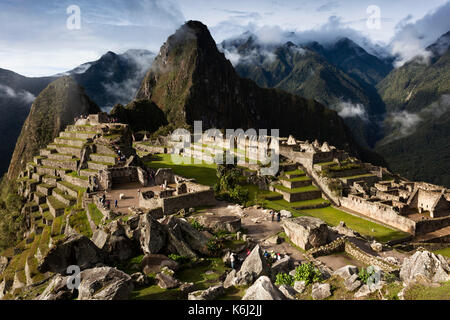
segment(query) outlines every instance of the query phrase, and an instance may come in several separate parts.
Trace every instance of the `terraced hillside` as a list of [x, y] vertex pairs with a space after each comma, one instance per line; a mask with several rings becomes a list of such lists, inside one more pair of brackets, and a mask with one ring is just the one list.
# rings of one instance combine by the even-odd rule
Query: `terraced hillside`
[[126, 147], [129, 137], [128, 126], [120, 124], [104, 124], [96, 125], [85, 124], [81, 125], [70, 125], [51, 143], [39, 151], [39, 155], [34, 156], [33, 161], [26, 164], [26, 168], [19, 176], [18, 180], [20, 194], [28, 200], [22, 212], [26, 217], [28, 229], [22, 242], [0, 254], [10, 260], [8, 266], [0, 276], [0, 292], [6, 291], [13, 297], [20, 293], [26, 287], [27, 294], [33, 295], [34, 289], [39, 290], [40, 284], [45, 282], [49, 275], [39, 273], [37, 267], [42, 258], [56, 242], [72, 231], [91, 237], [103, 217], [94, 205], [82, 207], [83, 197], [88, 189], [94, 189], [99, 178], [100, 171], [109, 168], [123, 165], [118, 162], [114, 146], [118, 146], [125, 153], [130, 152]]

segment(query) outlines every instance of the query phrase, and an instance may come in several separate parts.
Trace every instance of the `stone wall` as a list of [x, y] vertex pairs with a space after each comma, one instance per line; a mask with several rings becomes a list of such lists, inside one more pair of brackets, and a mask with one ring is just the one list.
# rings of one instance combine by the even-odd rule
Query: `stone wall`
[[416, 235], [418, 235], [428, 233], [445, 227], [450, 226], [450, 217], [446, 216], [448, 217], [437, 218], [430, 220], [417, 221], [416, 224]]
[[370, 218], [381, 222], [398, 229], [411, 234], [415, 234], [416, 230], [416, 223], [412, 220], [402, 216], [391, 207], [387, 205], [380, 203], [367, 201], [366, 199], [361, 198], [351, 195], [347, 197], [341, 198], [341, 204], [342, 206], [357, 212]]
[[136, 182], [139, 182], [137, 167], [123, 167], [119, 168], [111, 168], [107, 170], [111, 173], [112, 184], [113, 186], [117, 184]]
[[392, 272], [398, 270], [399, 267], [389, 263], [375, 256], [369, 254], [365, 252], [360, 249], [355, 245], [349, 241], [345, 241], [345, 252], [357, 260], [369, 265], [375, 266], [386, 272]]
[[202, 191], [184, 194], [177, 196], [162, 199], [162, 207], [165, 215], [175, 213], [180, 210], [193, 207], [214, 205], [216, 202], [213, 190], [206, 190]]
[[340, 237], [334, 241], [323, 246], [316, 248], [311, 249], [307, 251], [307, 255], [308, 254], [315, 258], [317, 257], [329, 255], [337, 253], [344, 252], [345, 250], [346, 237]]

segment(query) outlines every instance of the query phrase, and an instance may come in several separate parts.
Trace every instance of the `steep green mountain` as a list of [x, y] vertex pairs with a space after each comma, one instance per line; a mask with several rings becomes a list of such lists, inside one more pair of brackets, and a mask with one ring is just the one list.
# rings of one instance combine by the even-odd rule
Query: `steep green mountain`
[[110, 110], [116, 103], [126, 104], [132, 100], [144, 77], [153, 62], [155, 54], [146, 50], [130, 50], [122, 54], [116, 54], [113, 52], [109, 52], [102, 56], [99, 60], [84, 64], [69, 72], [78, 83], [86, 89], [86, 94], [104, 110]]
[[[384, 112], [384, 105], [372, 83], [381, 78], [386, 71], [377, 69], [386, 68], [385, 64], [377, 58], [369, 54], [348, 39], [339, 41], [332, 47], [326, 48], [317, 43], [300, 46], [290, 42], [280, 46], [270, 45], [260, 45], [258, 40], [253, 34], [246, 38], [241, 37], [237, 39], [221, 42], [221, 48], [229, 56], [238, 56], [239, 60], [235, 64], [236, 71], [242, 77], [252, 79], [260, 86], [279, 88], [304, 97], [314, 99], [339, 112], [351, 129], [358, 142], [366, 146], [371, 146], [382, 137], [378, 123]], [[362, 80], [363, 76], [368, 82]]]
[[7, 177], [10, 181], [15, 178], [28, 162], [32, 161], [33, 157], [38, 154], [38, 150], [44, 147], [52, 141], [68, 124], [72, 123], [75, 117], [99, 112], [100, 108], [84, 93], [84, 89], [78, 85], [74, 79], [66, 76], [58, 79], [48, 85], [33, 102], [30, 112], [24, 124], [16, 145], [8, 171]]
[[29, 112], [32, 103], [35, 97], [52, 81], [56, 79], [51, 77], [39, 78], [28, 78], [8, 70], [0, 69], [0, 155], [0, 176], [7, 171], [16, 142], [23, 124]]
[[327, 61], [345, 72], [349, 75], [356, 79], [371, 85], [375, 85], [387, 76], [393, 68], [391, 61], [381, 59], [369, 53], [350, 39], [346, 38], [342, 38], [335, 42], [327, 46], [323, 46], [317, 42], [306, 45], [310, 48], [325, 57]]
[[380, 93], [386, 103], [386, 107], [388, 112], [385, 123], [387, 136], [377, 144], [376, 150], [384, 156], [392, 168], [410, 179], [425, 180], [450, 187], [450, 146], [448, 138], [450, 134], [450, 51], [448, 47], [450, 33], [447, 33], [427, 49], [431, 56], [428, 62], [418, 58], [394, 70], [377, 85]]
[[137, 94], [137, 99], [147, 99], [155, 103], [166, 114], [168, 122], [179, 126], [192, 125], [195, 120], [202, 120], [204, 129], [215, 127], [220, 129], [231, 128], [279, 129], [282, 136], [292, 134], [303, 139], [327, 141], [336, 146], [355, 152], [362, 150], [355, 142], [349, 130], [337, 113], [314, 101], [276, 89], [266, 89], [258, 87], [253, 81], [239, 77], [236, 73], [232, 65], [218, 49], [206, 26], [199, 22], [189, 21], [167, 40], [160, 51]]
[[131, 102], [125, 106], [119, 104], [114, 107], [110, 113], [110, 115], [117, 118], [122, 123], [128, 123], [134, 132], [145, 131], [153, 132], [159, 129], [159, 128], [168, 124], [165, 116], [162, 110], [153, 102], [146, 100], [137, 100]]
[[84, 88], [88, 96], [103, 109], [108, 111], [117, 103], [125, 104], [132, 100], [155, 56], [152, 52], [145, 50], [130, 50], [122, 54], [117, 54], [109, 52], [96, 61], [85, 63], [68, 72], [49, 77], [32, 78], [23, 76], [8, 70], [0, 69], [0, 152], [2, 156], [0, 160], [0, 176], [7, 171], [16, 142], [34, 99], [49, 83], [64, 75], [70, 75]]

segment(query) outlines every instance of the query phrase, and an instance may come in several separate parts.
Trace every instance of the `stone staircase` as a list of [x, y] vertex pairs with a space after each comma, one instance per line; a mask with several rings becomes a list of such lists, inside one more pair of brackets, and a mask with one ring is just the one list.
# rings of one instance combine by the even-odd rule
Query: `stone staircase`
[[[102, 130], [97, 126], [84, 125], [80, 126], [70, 125], [56, 139], [45, 148], [40, 150], [39, 155], [34, 157], [33, 162], [28, 163], [25, 170], [21, 175], [18, 181], [21, 186], [18, 190], [31, 201], [26, 210], [31, 217], [34, 232], [40, 233], [45, 226], [51, 226], [54, 220], [64, 214], [66, 209], [75, 205], [80, 197], [90, 185], [89, 178], [98, 175], [100, 171], [117, 165], [117, 157], [114, 150], [105, 144], [95, 143], [94, 139], [102, 135]], [[88, 146], [95, 145], [95, 153], [90, 153], [85, 161], [81, 160]]]
[[[289, 171], [285, 171], [283, 175], [279, 179], [279, 183], [271, 186], [271, 191], [278, 193], [282, 196], [283, 200], [289, 202], [292, 207], [299, 210], [304, 209], [322, 208], [329, 206], [329, 202], [323, 199], [321, 190], [313, 184], [312, 179], [301, 169], [297, 165], [297, 169]], [[291, 166], [289, 169], [293, 169]]]

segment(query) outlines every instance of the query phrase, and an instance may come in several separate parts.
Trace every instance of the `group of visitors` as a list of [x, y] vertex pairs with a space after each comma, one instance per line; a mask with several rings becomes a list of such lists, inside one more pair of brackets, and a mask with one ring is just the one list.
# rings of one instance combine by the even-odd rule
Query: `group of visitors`
[[[272, 223], [275, 219], [275, 214], [274, 210], [271, 210], [270, 212], [271, 218]], [[279, 211], [276, 215], [276, 218], [277, 222], [280, 222], [281, 218], [281, 214]]]
[[109, 201], [106, 197], [106, 194], [103, 194], [102, 197], [99, 198], [99, 201], [100, 203], [103, 207], [104, 208], [108, 210], [110, 210], [111, 206], [110, 199]]
[[88, 118], [88, 116], [86, 115], [81, 115], [79, 116], [74, 118], [74, 123], [75, 123], [79, 120], [87, 120]]
[[109, 117], [108, 119], [109, 123], [118, 123], [118, 119], [114, 117]]
[[263, 255], [267, 259], [265, 260], [270, 260], [272, 262], [283, 259], [282, 258], [281, 255], [281, 253], [275, 253], [273, 250], [269, 252], [265, 250]]

